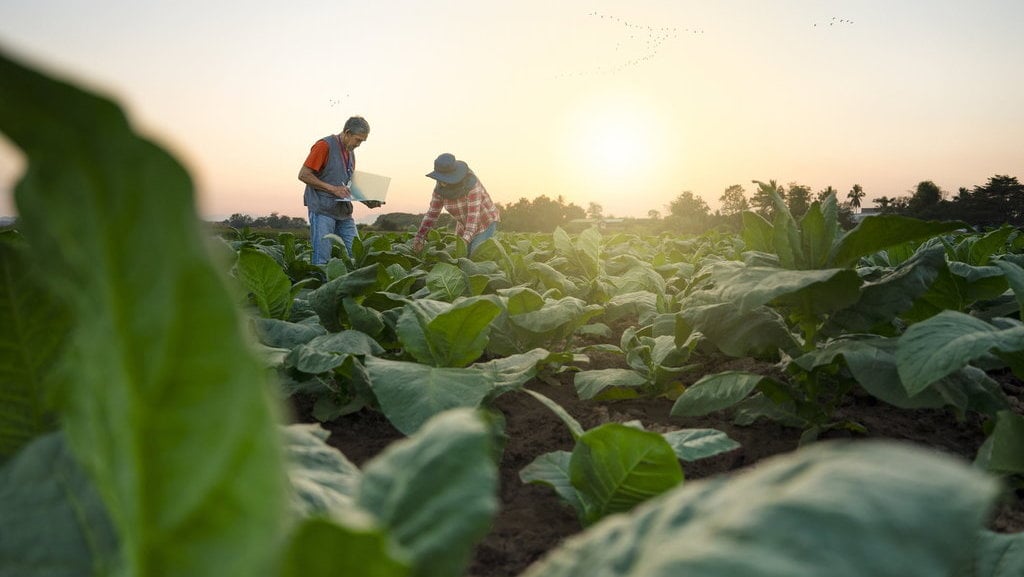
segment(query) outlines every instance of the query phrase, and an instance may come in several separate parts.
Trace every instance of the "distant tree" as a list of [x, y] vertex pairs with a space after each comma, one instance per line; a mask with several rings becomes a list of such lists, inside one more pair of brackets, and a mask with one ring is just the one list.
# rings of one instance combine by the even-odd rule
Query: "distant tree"
[[892, 199], [887, 196], [884, 196], [877, 198], [873, 201], [883, 213], [888, 211], [888, 210], [892, 204], [894, 199]]
[[830, 194], [835, 196], [838, 200], [838, 191], [830, 185], [825, 188], [819, 191], [816, 196], [816, 200], [819, 202], [823, 202]]
[[912, 213], [920, 213], [928, 210], [937, 205], [942, 201], [944, 194], [942, 190], [931, 180], [919, 182], [911, 196], [909, 202], [909, 208]]
[[683, 191], [667, 206], [670, 215], [667, 219], [670, 228], [678, 232], [697, 233], [705, 230], [710, 214], [710, 208], [704, 199], [690, 191]]
[[785, 200], [785, 191], [783, 187], [778, 186], [775, 180], [771, 180], [767, 183], [755, 180], [752, 182], [758, 185], [758, 189], [752, 196], [750, 200], [750, 204], [758, 214], [770, 220], [774, 213], [774, 205], [770, 195], [771, 190], [775, 192]]
[[1017, 226], [1024, 224], [1024, 185], [1019, 182], [1017, 178], [1006, 175], [997, 175], [990, 178], [984, 186], [976, 186], [970, 196], [973, 207], [972, 213], [977, 213], [976, 217], [968, 221], [974, 224], [985, 226], [996, 226], [1006, 223]]
[[601, 219], [603, 216], [603, 206], [595, 202], [590, 202], [587, 209], [586, 213], [586, 217], [592, 219]]
[[744, 188], [738, 184], [734, 184], [725, 189], [719, 200], [721, 204], [720, 214], [724, 216], [732, 216], [750, 210], [750, 205], [746, 197]]
[[810, 187], [791, 182], [786, 197], [787, 205], [792, 215], [796, 218], [801, 218], [807, 211], [810, 205], [811, 191]]
[[228, 219], [222, 222], [235, 229], [241, 229], [247, 227], [251, 227], [253, 223], [253, 218], [246, 214], [234, 213]]
[[553, 200], [544, 194], [531, 201], [524, 197], [515, 203], [506, 205], [498, 204], [501, 215], [503, 229], [518, 232], [553, 232], [556, 227], [562, 226], [570, 220], [585, 218], [586, 212], [580, 207], [572, 203], [566, 204], [563, 197], [559, 196], [557, 200]]
[[655, 209], [652, 209], [648, 211], [648, 218], [652, 220], [656, 220], [660, 219], [661, 215], [660, 211], [659, 211]]
[[850, 205], [858, 212], [860, 211], [862, 204], [862, 200], [866, 195], [866, 194], [860, 184], [854, 184], [850, 191], [848, 192], [847, 197], [850, 201]]
[[404, 231], [417, 229], [423, 218], [423, 214], [416, 214], [395, 212], [382, 214], [377, 217], [372, 227], [373, 229], [383, 231]]

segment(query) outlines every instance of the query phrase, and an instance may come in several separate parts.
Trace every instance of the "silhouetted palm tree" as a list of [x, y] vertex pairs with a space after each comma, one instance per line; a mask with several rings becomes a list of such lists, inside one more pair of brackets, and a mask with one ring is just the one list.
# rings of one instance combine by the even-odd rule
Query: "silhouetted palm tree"
[[860, 184], [854, 184], [847, 196], [850, 200], [850, 204], [854, 207], [859, 211], [861, 207], [861, 199], [866, 196]]

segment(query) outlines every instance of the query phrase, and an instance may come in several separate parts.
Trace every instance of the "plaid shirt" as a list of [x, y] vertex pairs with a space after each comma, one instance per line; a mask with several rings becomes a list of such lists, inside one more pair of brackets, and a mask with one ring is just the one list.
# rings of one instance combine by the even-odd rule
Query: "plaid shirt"
[[469, 243], [474, 236], [483, 231], [492, 223], [500, 220], [498, 211], [482, 184], [478, 182], [465, 196], [457, 199], [445, 199], [435, 191], [432, 196], [428, 211], [424, 217], [416, 235], [417, 239], [424, 239], [428, 231], [434, 226], [442, 208], [447, 210], [456, 220], [456, 234]]

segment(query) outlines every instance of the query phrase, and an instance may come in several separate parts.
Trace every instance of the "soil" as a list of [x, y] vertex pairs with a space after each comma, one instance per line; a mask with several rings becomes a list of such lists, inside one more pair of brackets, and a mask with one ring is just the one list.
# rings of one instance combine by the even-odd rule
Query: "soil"
[[[582, 530], [572, 510], [562, 503], [550, 487], [522, 483], [517, 473], [542, 453], [558, 450], [571, 450], [574, 442], [564, 424], [553, 413], [528, 394], [509, 393], [497, 398], [495, 406], [505, 414], [508, 440], [500, 465], [500, 509], [490, 533], [478, 544], [466, 577], [514, 577], [566, 538]], [[554, 378], [531, 380], [526, 386], [553, 399], [588, 429], [607, 422], [641, 421], [648, 430], [665, 431], [683, 428], [711, 428], [722, 430], [742, 446], [728, 453], [683, 465], [687, 481], [742, 470], [765, 458], [797, 449], [800, 431], [767, 421], [744, 427], [734, 425], [727, 413], [687, 419], [670, 417], [671, 400], [664, 398], [607, 401], [579, 400], [572, 385], [570, 373]], [[960, 422], [952, 412], [941, 410], [908, 410], [892, 407], [865, 394], [852, 394], [837, 416], [864, 424], [868, 434], [856, 436], [904, 440], [972, 460], [985, 437], [980, 417], [970, 415]], [[332, 433], [327, 441], [359, 466], [402, 436], [381, 413], [365, 410], [322, 425]], [[1011, 491], [993, 514], [989, 528], [1008, 533], [1024, 531], [1024, 490]], [[1009, 374], [997, 375], [1015, 411], [1024, 414], [1024, 386]], [[311, 400], [298, 398], [295, 404], [299, 420], [308, 422]], [[831, 436], [850, 436], [854, 434], [839, 432]]]

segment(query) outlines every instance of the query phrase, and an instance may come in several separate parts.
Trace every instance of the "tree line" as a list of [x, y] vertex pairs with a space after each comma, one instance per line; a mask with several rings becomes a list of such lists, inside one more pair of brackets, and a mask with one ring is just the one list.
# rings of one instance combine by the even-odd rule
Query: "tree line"
[[[515, 202], [496, 203], [501, 215], [502, 229], [507, 231], [550, 233], [558, 227], [568, 228], [577, 221], [586, 225], [614, 220], [623, 222], [620, 226], [638, 228], [651, 233], [669, 232], [698, 234], [711, 229], [740, 231], [743, 211], [752, 211], [770, 220], [774, 211], [771, 190], [783, 198], [791, 214], [799, 220], [814, 201], [820, 201], [832, 193], [839, 201], [839, 221], [846, 229], [855, 226], [867, 193], [860, 184], [855, 184], [844, 194], [830, 185], [816, 192], [807, 186], [793, 181], [784, 186], [774, 182], [751, 181], [755, 186], [750, 194], [740, 183], [727, 187], [719, 198], [720, 208], [712, 212], [706, 200], [691, 191], [683, 191], [667, 205], [665, 214], [652, 208], [645, 219], [630, 218], [620, 219], [605, 214], [601, 204], [592, 201], [586, 209], [559, 196], [553, 199], [544, 194], [531, 200], [524, 197]], [[950, 195], [931, 181], [922, 181], [904, 196], [882, 196], [873, 200], [877, 213], [906, 215], [927, 220], [958, 220], [979, 228], [1010, 224], [1016, 226], [1024, 225], [1024, 187], [1015, 176], [997, 175], [970, 189], [961, 187], [955, 195]], [[309, 226], [304, 218], [283, 216], [276, 213], [256, 218], [243, 214], [235, 214], [221, 223], [234, 228], [299, 229]], [[365, 228], [382, 231], [415, 231], [424, 214], [386, 213], [378, 216], [374, 223]], [[438, 227], [455, 227], [450, 215], [443, 212], [438, 221]]]

